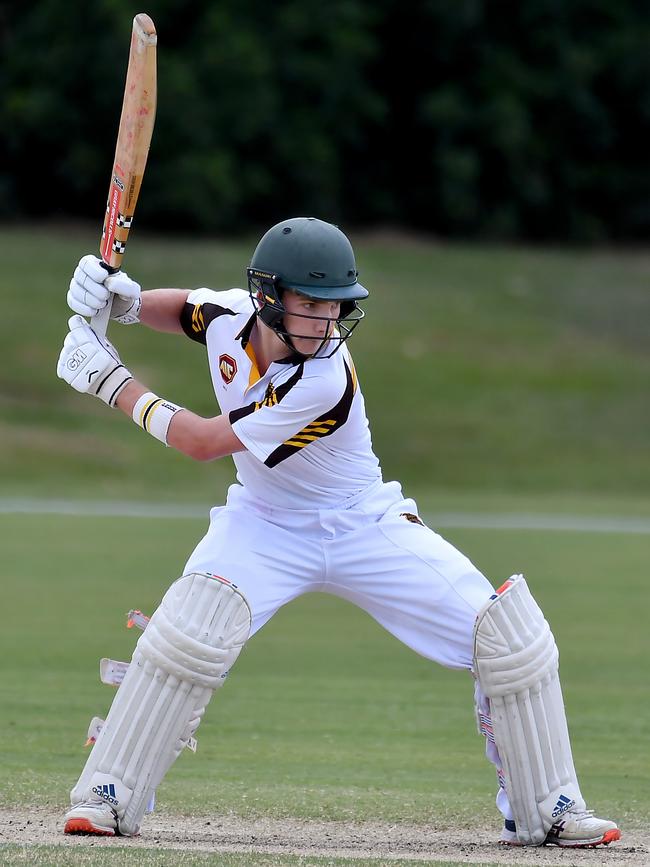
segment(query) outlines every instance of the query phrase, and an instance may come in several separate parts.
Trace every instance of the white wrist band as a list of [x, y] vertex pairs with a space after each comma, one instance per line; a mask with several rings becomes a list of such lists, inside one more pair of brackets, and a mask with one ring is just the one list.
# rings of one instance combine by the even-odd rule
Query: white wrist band
[[167, 434], [172, 418], [182, 408], [162, 398], [151, 392], [147, 392], [137, 400], [133, 408], [132, 415], [133, 421], [167, 446]]

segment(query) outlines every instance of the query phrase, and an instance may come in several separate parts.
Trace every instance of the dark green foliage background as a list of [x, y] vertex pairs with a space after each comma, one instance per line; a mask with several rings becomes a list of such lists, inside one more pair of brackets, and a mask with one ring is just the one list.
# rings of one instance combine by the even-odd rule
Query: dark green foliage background
[[[445, 236], [573, 240], [640, 239], [650, 230], [648, 147], [650, 119], [650, 5], [632, 0], [528, 0], [515, 4], [470, 0], [401, 3], [396, 0], [222, 0], [218, 3], [196, 0], [189, 6], [176, 0], [149, 0], [145, 5], [159, 32], [159, 109], [138, 223], [175, 233], [255, 231], [289, 214], [309, 212], [350, 226], [392, 223]], [[143, 8], [130, 0], [42, 0], [30, 4], [9, 0], [0, 5], [0, 129], [0, 219], [53, 216], [97, 217], [103, 208], [120, 109], [132, 16]]]

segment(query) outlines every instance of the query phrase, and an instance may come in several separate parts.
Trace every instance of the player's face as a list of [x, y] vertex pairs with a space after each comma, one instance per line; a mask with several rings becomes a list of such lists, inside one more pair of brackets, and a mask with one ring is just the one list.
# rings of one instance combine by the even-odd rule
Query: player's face
[[340, 301], [318, 301], [287, 290], [283, 295], [282, 301], [286, 311], [283, 317], [284, 328], [291, 336], [291, 341], [296, 350], [306, 356], [313, 355], [319, 349], [323, 342], [331, 333], [340, 314]]

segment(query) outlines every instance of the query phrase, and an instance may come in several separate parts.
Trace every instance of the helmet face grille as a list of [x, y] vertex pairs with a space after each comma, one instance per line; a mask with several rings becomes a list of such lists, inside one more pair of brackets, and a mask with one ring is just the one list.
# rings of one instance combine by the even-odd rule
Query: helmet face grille
[[[312, 336], [286, 331], [283, 318], [286, 310], [282, 301], [282, 292], [286, 291], [280, 285], [280, 278], [275, 274], [252, 267], [247, 269], [248, 289], [255, 313], [262, 322], [273, 330], [292, 351], [302, 355], [292, 341], [297, 338], [313, 339]], [[331, 328], [315, 352], [307, 357], [328, 358], [335, 354], [350, 336], [365, 314], [355, 299], [345, 299], [340, 301], [340, 309], [335, 328]], [[327, 317], [298, 313], [292, 313], [292, 317], [309, 320], [334, 321]], [[307, 292], [300, 292], [308, 297]]]

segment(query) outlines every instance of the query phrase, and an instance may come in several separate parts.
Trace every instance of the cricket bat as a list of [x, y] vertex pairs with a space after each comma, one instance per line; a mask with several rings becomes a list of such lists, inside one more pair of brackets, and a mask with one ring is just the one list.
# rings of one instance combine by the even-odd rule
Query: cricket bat
[[[122, 109], [100, 245], [100, 255], [106, 269], [113, 273], [120, 269], [139, 194], [153, 131], [156, 106], [156, 54], [157, 36], [153, 20], [145, 13], [139, 13], [134, 17]], [[93, 328], [101, 338], [105, 335], [111, 312], [110, 303], [90, 321]]]

